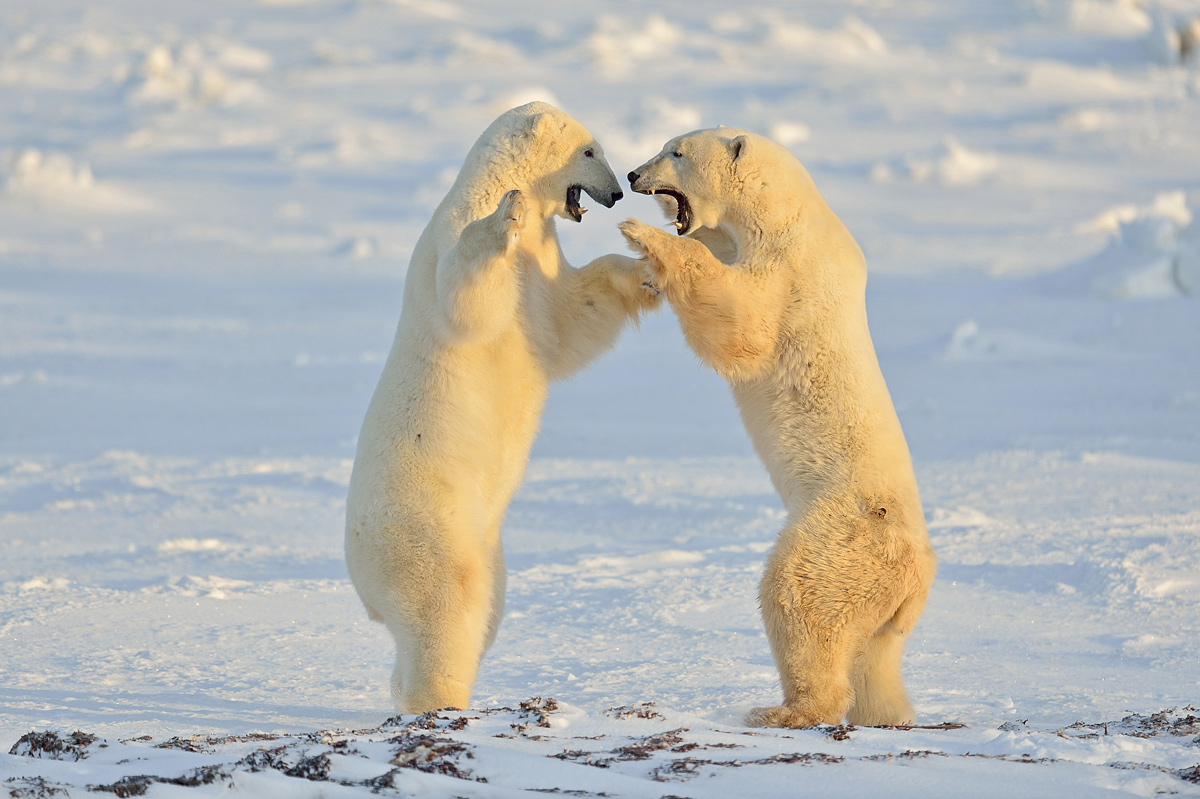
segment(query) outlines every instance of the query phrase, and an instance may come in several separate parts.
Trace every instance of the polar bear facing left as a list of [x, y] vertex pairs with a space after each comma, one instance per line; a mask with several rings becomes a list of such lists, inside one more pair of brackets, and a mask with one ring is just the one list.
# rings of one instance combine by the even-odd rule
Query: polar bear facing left
[[582, 219], [581, 192], [610, 208], [623, 195], [599, 145], [580, 123], [547, 103], [530, 103], [502, 114], [473, 145], [457, 179], [419, 239], [409, 264], [398, 331], [361, 428], [348, 494], [345, 548], [349, 574], [370, 618], [385, 625], [396, 642], [396, 661], [390, 685], [397, 710], [412, 713], [447, 707], [467, 708], [480, 660], [494, 639], [503, 612], [506, 575], [500, 536], [502, 518], [523, 476], [550, 383], [573, 374], [613, 344], [625, 324], [659, 301], [636, 260], [614, 253], [576, 269], [567, 263], [558, 242], [555, 218]]
[[784, 703], [751, 712], [748, 723], [804, 728], [815, 724], [910, 725], [915, 717], [902, 680], [902, 656], [905, 642], [922, 612], [936, 570], [909, 451], [872, 343], [866, 315], [866, 264], [858, 244], [825, 201], [805, 169], [786, 148], [763, 137], [730, 128], [696, 131], [670, 140], [658, 155], [629, 175], [632, 190], [665, 197], [678, 237], [631, 219], [620, 226], [629, 243], [644, 254], [693, 351], [728, 381], [750, 438], [789, 514], [769, 555], [759, 591], [761, 613], [783, 687]]

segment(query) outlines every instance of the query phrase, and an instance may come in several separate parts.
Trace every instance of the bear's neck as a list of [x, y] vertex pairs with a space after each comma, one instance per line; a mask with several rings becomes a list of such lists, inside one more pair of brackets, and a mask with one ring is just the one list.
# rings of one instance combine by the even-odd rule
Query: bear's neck
[[550, 202], [538, 196], [536, 189], [525, 190], [525, 226], [521, 233], [518, 250], [529, 256], [518, 261], [527, 269], [536, 270], [551, 281], [559, 276], [563, 258], [557, 232], [557, 215], [559, 208], [558, 202]]
[[721, 226], [737, 247], [736, 260], [738, 264], [752, 268], [783, 268], [791, 272], [793, 279], [806, 293], [833, 294], [849, 298], [859, 304], [865, 294], [866, 266], [861, 249], [840, 220], [822, 202], [783, 207], [773, 215], [739, 214], [733, 208]]

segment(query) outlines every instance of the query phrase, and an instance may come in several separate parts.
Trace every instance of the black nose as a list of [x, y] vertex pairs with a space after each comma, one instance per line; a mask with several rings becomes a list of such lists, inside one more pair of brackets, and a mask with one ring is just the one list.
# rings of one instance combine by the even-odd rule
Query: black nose
[[640, 176], [635, 171], [631, 171], [627, 177], [628, 180], [631, 185], [638, 180]]
[[615, 203], [623, 198], [623, 192], [620, 190], [616, 190], [618, 191], [613, 192], [611, 199], [612, 203], [616, 204]]

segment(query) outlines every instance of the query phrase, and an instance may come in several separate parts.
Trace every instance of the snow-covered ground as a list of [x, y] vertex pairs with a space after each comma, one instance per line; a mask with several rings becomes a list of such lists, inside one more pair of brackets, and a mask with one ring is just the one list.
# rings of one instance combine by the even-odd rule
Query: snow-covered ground
[[[86, 0], [7, 0], [0, 8], [0, 791], [17, 797], [82, 796], [97, 786], [120, 795], [436, 796], [595, 795], [622, 796], [1101, 796], [1200, 795], [1200, 157], [1200, 0], [693, 3], [667, 9], [640, 2], [500, 4], [451, 0]], [[797, 153], [868, 254], [871, 330], [914, 456], [941, 570], [905, 664], [921, 730], [747, 731], [739, 722], [747, 708], [777, 701], [778, 684], [756, 609], [755, 584], [783, 511], [748, 444], [724, 385], [689, 354], [669, 311], [649, 320], [582, 376], [554, 389], [527, 477], [503, 530], [510, 572], [508, 612], [467, 712], [389, 719], [390, 641], [354, 598], [341, 557], [341, 519], [356, 433], [396, 325], [407, 254], [475, 137], [499, 111], [535, 97], [554, 101], [592, 129], [621, 175], [678, 133], [723, 122], [773, 136]], [[574, 260], [625, 247], [614, 224], [628, 216], [660, 221], [655, 204], [635, 195], [559, 230]]]

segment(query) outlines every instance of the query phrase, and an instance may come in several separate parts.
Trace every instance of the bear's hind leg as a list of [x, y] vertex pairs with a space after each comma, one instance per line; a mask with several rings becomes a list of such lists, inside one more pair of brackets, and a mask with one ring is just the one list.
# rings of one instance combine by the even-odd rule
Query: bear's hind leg
[[492, 574], [492, 600], [488, 625], [483, 648], [480, 654], [480, 659], [491, 647], [497, 634], [504, 613], [507, 576], [506, 567], [503, 558], [503, 553], [497, 533], [497, 544], [493, 555]]
[[905, 638], [889, 621], [868, 640], [865, 650], [856, 663], [851, 679], [854, 691], [854, 698], [848, 714], [849, 723], [861, 726], [891, 726], [912, 724], [916, 717], [905, 690], [901, 668]]
[[768, 636], [780, 675], [783, 692], [783, 705], [755, 708], [745, 717], [748, 726], [804, 728], [820, 724], [838, 725], [845, 716], [854, 695], [849, 674], [855, 646], [843, 636], [829, 631], [802, 631], [798, 623], [790, 631], [777, 628], [771, 632], [773, 625], [768, 621]]
[[401, 702], [401, 698], [404, 694], [404, 678], [403, 669], [404, 665], [399, 655], [394, 665], [390, 681], [390, 691], [394, 706], [399, 712], [404, 713], [404, 708]]
[[759, 592], [763, 621], [783, 688], [783, 705], [755, 709], [747, 716], [746, 723], [752, 726], [809, 727], [818, 724], [840, 724], [850, 705], [853, 695], [850, 674], [857, 655], [862, 649], [866, 635], [859, 625], [846, 623], [839, 613], [839, 603], [828, 601], [832, 589], [820, 572], [802, 557], [794, 558], [777, 550], [768, 561]]
[[396, 615], [387, 623], [396, 643], [396, 660], [391, 683], [393, 703], [400, 713], [418, 713], [450, 707], [464, 708], [468, 706], [480, 661], [494, 631], [494, 576], [489, 564], [479, 562], [458, 566], [426, 585], [422, 596], [410, 605], [410, 612]]
[[393, 671], [391, 685], [393, 702], [400, 713], [418, 713], [452, 707], [462, 709], [468, 706], [483, 649], [483, 629], [474, 634], [465, 629], [455, 631], [452, 624], [448, 624], [448, 635], [421, 639], [416, 637], [402, 646], [398, 641], [396, 664]]

